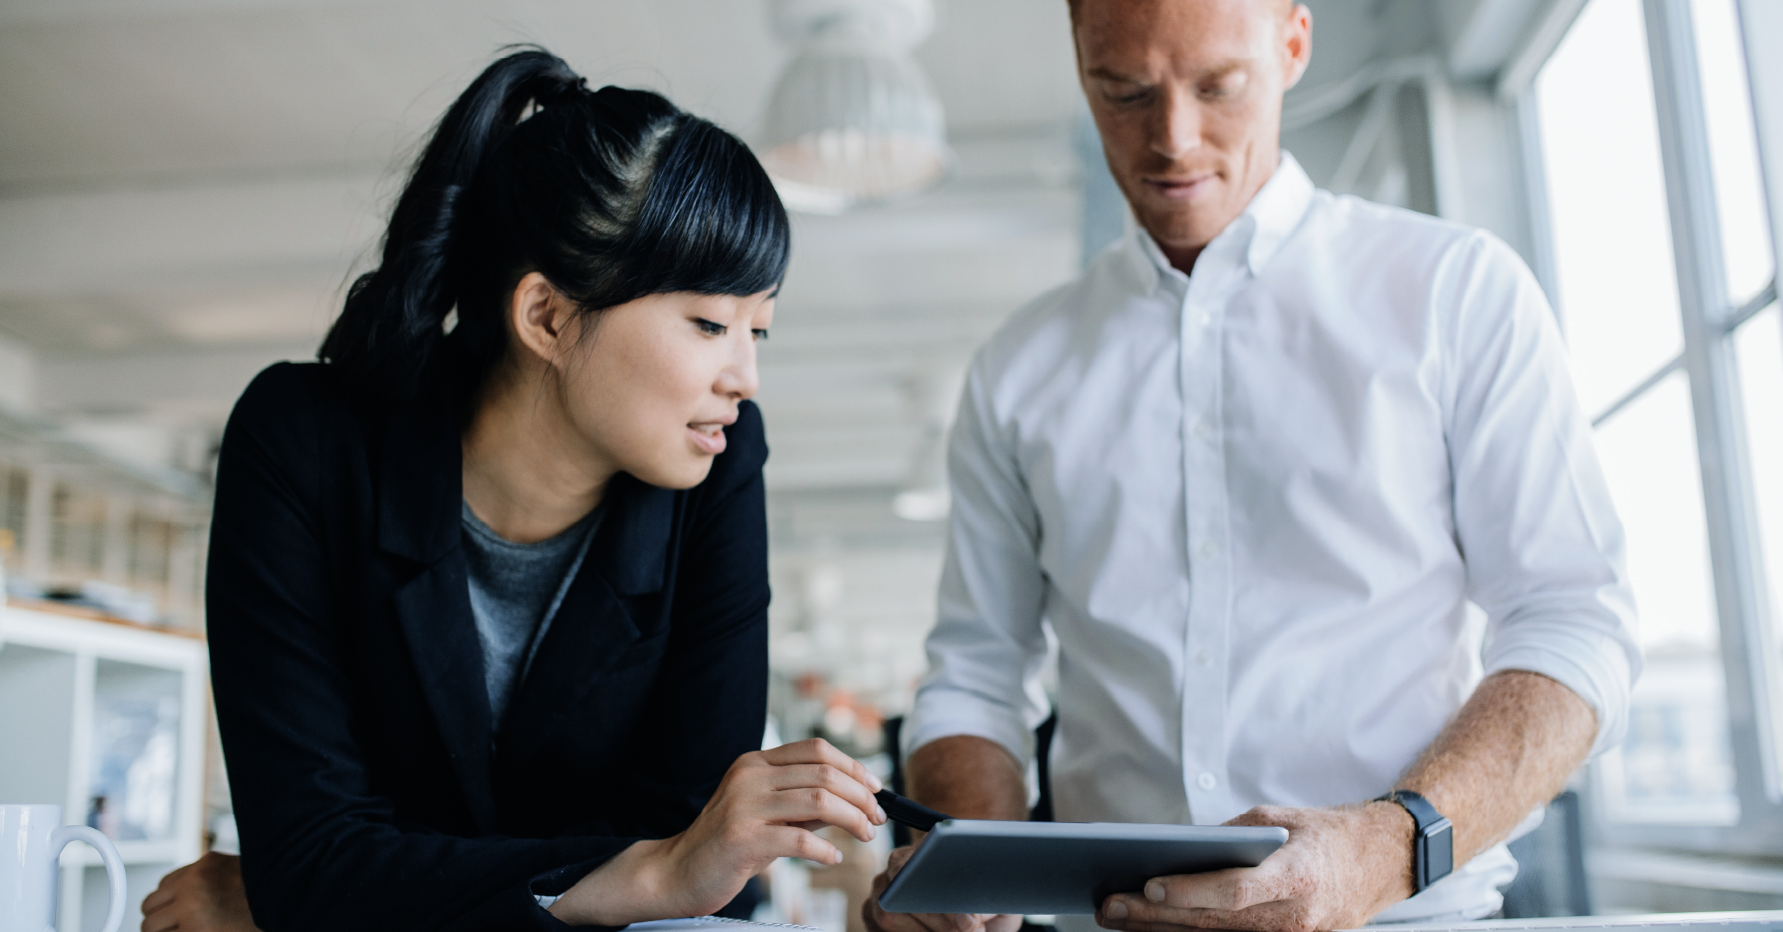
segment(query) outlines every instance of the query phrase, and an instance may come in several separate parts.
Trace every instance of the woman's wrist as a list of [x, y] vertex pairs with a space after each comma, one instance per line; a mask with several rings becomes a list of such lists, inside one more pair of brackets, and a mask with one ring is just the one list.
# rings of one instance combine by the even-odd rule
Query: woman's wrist
[[667, 889], [667, 879], [673, 875], [666, 863], [672, 851], [674, 839], [638, 841], [583, 877], [554, 903], [548, 911], [569, 925], [619, 926], [664, 917], [656, 914]]

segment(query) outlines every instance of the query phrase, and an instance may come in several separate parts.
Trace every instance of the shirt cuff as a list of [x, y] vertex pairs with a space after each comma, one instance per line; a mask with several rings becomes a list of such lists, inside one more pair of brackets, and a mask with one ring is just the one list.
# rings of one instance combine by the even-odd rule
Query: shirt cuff
[[963, 735], [979, 737], [995, 742], [1007, 750], [1019, 765], [1026, 767], [1034, 753], [1034, 733], [1026, 726], [1019, 710], [988, 701], [983, 696], [955, 689], [930, 686], [919, 690], [901, 739], [903, 759], [908, 761], [910, 754], [919, 748], [940, 738]]
[[1572, 690], [1596, 711], [1598, 732], [1589, 755], [1594, 758], [1619, 743], [1626, 732], [1628, 705], [1639, 656], [1631, 657], [1632, 645], [1603, 633], [1581, 629], [1575, 624], [1563, 621], [1522, 621], [1488, 647], [1483, 660], [1486, 675], [1509, 670], [1527, 671], [1547, 676]]

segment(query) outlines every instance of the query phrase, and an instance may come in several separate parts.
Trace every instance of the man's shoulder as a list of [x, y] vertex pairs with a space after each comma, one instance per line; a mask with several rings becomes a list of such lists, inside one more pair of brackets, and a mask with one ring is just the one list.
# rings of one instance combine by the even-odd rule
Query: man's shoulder
[[1352, 195], [1338, 195], [1321, 189], [1316, 194], [1309, 215], [1311, 222], [1309, 233], [1347, 248], [1379, 248], [1383, 241], [1392, 243], [1395, 247], [1430, 254], [1439, 254], [1465, 247], [1484, 233], [1478, 228], [1407, 208], [1379, 203]]
[[1079, 274], [1027, 301], [996, 329], [978, 351], [974, 365], [980, 376], [999, 381], [1010, 369], [1049, 365], [1058, 354], [1082, 350], [1087, 344], [1082, 338], [1085, 328], [1096, 329], [1099, 321], [1118, 311], [1124, 296], [1138, 297], [1133, 261], [1124, 241], [1118, 241], [1096, 255]]
[[[1340, 264], [1368, 276], [1381, 276], [1404, 284], [1420, 280], [1433, 285], [1442, 280], [1466, 279], [1481, 274], [1511, 278], [1531, 275], [1524, 260], [1512, 247], [1486, 229], [1400, 207], [1376, 203], [1350, 195], [1338, 195], [1319, 190], [1305, 222], [1295, 236], [1301, 246], [1334, 252], [1339, 258], [1357, 260]], [[1297, 263], [1304, 267], [1324, 267], [1316, 263]]]

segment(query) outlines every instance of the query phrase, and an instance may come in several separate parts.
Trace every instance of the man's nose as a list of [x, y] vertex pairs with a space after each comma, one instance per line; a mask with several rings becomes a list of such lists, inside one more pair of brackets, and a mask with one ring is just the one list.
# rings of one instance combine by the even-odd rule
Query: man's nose
[[1154, 116], [1151, 134], [1151, 146], [1156, 153], [1172, 160], [1182, 157], [1197, 148], [1200, 142], [1202, 117], [1198, 101], [1193, 93], [1173, 87], [1166, 87], [1160, 97], [1158, 109]]

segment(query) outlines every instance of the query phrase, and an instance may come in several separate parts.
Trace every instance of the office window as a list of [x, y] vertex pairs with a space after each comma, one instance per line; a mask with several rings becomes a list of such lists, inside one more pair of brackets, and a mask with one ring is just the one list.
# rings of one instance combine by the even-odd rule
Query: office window
[[1639, 0], [1591, 0], [1540, 74], [1534, 86], [1545, 170], [1559, 310], [1582, 406], [1597, 428], [1598, 453], [1627, 535], [1627, 555], [1648, 663], [1632, 700], [1629, 733], [1621, 748], [1601, 763], [1603, 808], [1612, 818], [1649, 822], [1729, 823], [1738, 818], [1712, 572], [1689, 382], [1680, 364], [1684, 342], [1665, 183], [1642, 6]]
[[1692, 13], [1702, 85], [1703, 107], [1712, 166], [1728, 295], [1736, 308], [1749, 302], [1769, 284], [1773, 275], [1774, 255], [1762, 181], [1747, 71], [1735, 0], [1693, 0]]
[[[1768, 654], [1770, 692], [1783, 686], [1783, 541], [1783, 342], [1777, 305], [1761, 296], [1774, 281], [1775, 254], [1766, 208], [1738, 10], [1734, 0], [1692, 0], [1691, 11], [1702, 84], [1703, 114], [1712, 172], [1729, 306], [1726, 311], [1744, 416], [1741, 425], [1752, 488], [1748, 510], [1756, 527], [1758, 553], [1751, 555], [1765, 584], [1764, 618], [1756, 620], [1771, 636], [1757, 638]], [[1783, 755], [1783, 732], [1771, 742], [1776, 754]], [[1773, 771], [1783, 773], [1783, 758]]]
[[1783, 310], [1778, 309], [1772, 220], [1768, 214], [1738, 0], [1589, 0], [1520, 103], [1547, 184], [1535, 194], [1546, 213], [1553, 284], [1583, 403], [1593, 423], [1606, 477], [1626, 527], [1628, 560], [1648, 663], [1632, 698], [1630, 730], [1622, 747], [1598, 761], [1595, 783], [1609, 843], [1783, 854], [1783, 486]]
[[1595, 418], [1681, 353], [1683, 344], [1659, 139], [1652, 95], [1629, 91], [1652, 86], [1640, 0], [1592, 0], [1537, 78], [1535, 88], [1552, 230], [1558, 308], [1567, 337], [1582, 407]]
[[[1736, 330], [1734, 340], [1745, 405], [1746, 435], [1754, 480], [1755, 516], [1762, 545], [1770, 623], [1772, 627], [1772, 683], [1783, 680], [1783, 655], [1778, 652], [1783, 643], [1783, 322], [1778, 305], [1774, 303]], [[1779, 734], [1777, 744], [1783, 747], [1783, 734]]]

